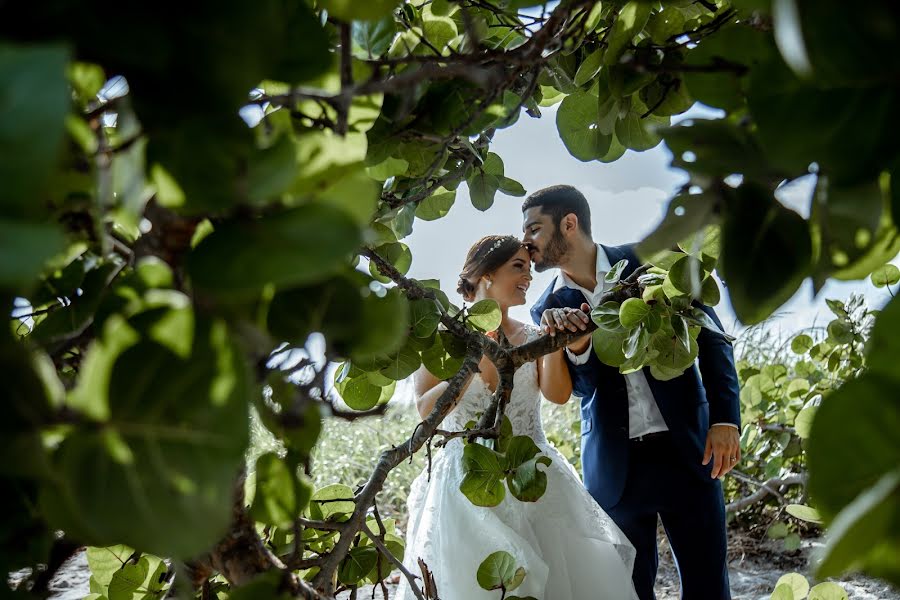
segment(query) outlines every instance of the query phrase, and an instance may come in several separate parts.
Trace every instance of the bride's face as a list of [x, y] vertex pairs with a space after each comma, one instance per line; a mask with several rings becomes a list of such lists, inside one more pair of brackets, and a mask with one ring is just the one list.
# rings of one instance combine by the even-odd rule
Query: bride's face
[[521, 305], [526, 302], [526, 294], [532, 280], [531, 267], [531, 260], [527, 249], [523, 247], [510, 259], [491, 274], [485, 277], [491, 281], [491, 287], [484, 286], [484, 297], [494, 299], [502, 306], [512, 306]]

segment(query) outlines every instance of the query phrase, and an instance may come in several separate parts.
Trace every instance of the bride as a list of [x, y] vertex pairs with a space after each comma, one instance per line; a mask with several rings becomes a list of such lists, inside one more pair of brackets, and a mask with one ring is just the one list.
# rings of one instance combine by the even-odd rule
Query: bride
[[[411, 572], [418, 573], [420, 558], [434, 575], [437, 593], [441, 600], [499, 600], [500, 592], [482, 590], [475, 577], [480, 564], [490, 553], [506, 550], [527, 573], [523, 583], [512, 593], [521, 597], [531, 596], [539, 600], [636, 600], [631, 576], [635, 551], [625, 536], [592, 498], [567, 460], [546, 440], [540, 419], [540, 397], [561, 405], [569, 400], [572, 386], [562, 349], [520, 367], [514, 376], [514, 389], [506, 411], [515, 435], [529, 435], [552, 462], [546, 469], [548, 484], [545, 494], [536, 502], [521, 502], [508, 493], [496, 508], [474, 506], [459, 489], [464, 476], [462, 465], [463, 441], [453, 438], [433, 460], [430, 475], [423, 471], [413, 483], [408, 502], [409, 517], [404, 563]], [[496, 300], [502, 311], [501, 329], [512, 345], [520, 345], [541, 335], [537, 327], [509, 318], [508, 308], [525, 303], [525, 295], [532, 278], [530, 255], [519, 240], [511, 236], [487, 236], [471, 246], [459, 282], [459, 291], [468, 302], [489, 298]], [[498, 372], [486, 357], [479, 364], [481, 372], [469, 379], [451, 413], [443, 420], [442, 429], [459, 431], [486, 408], [498, 383]], [[417, 407], [424, 419], [449, 383], [437, 379], [423, 368], [415, 376]], [[414, 596], [405, 579], [401, 580], [395, 600], [412, 600]]]

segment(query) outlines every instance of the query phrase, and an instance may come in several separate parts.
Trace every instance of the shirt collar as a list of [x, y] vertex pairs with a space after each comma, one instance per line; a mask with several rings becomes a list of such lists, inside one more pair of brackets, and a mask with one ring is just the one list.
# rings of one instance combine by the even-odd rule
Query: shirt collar
[[[597, 251], [596, 264], [596, 277], [598, 285], [602, 285], [605, 276], [611, 269], [611, 265], [608, 257], [602, 245], [596, 244]], [[579, 290], [588, 294], [593, 294], [594, 290], [586, 290], [573, 281], [561, 270], [559, 270], [553, 292], [555, 292], [564, 287]]]

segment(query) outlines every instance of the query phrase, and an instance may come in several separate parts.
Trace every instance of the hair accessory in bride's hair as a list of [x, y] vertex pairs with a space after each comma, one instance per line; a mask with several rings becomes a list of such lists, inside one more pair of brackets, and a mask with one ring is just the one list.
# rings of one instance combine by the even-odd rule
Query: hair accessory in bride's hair
[[485, 257], [494, 251], [501, 246], [504, 241], [504, 239], [506, 239], [501, 237], [495, 241], [485, 254]]

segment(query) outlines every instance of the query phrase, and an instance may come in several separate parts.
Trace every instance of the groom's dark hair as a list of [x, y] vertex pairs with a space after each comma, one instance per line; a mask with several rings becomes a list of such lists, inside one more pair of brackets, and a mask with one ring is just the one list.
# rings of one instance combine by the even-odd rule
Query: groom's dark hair
[[569, 214], [575, 214], [578, 220], [579, 229], [589, 237], [591, 236], [590, 208], [586, 199], [582, 193], [572, 186], [568, 185], [556, 185], [538, 190], [527, 197], [522, 206], [523, 213], [530, 208], [539, 207], [541, 213], [551, 215], [554, 225], [558, 228], [562, 219]]

